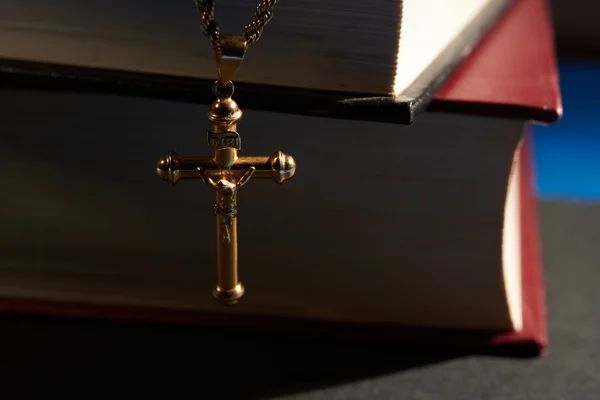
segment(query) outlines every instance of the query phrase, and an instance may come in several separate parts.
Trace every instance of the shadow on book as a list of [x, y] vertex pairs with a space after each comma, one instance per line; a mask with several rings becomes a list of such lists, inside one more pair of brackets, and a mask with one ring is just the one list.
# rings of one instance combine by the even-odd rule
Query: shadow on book
[[501, 356], [522, 357], [539, 352], [525, 346], [497, 347], [493, 348], [449, 345], [405, 346], [382, 341], [316, 340], [268, 335], [235, 333], [186, 327], [86, 320], [47, 318], [5, 314], [1, 317], [0, 350], [2, 355], [1, 373], [12, 386], [7, 390], [39, 390], [95, 395], [105, 391], [115, 394], [126, 390], [141, 394], [167, 391], [171, 394], [180, 393], [204, 395], [219, 392], [223, 398], [262, 398], [292, 394], [360, 381], [464, 357], [483, 354]]

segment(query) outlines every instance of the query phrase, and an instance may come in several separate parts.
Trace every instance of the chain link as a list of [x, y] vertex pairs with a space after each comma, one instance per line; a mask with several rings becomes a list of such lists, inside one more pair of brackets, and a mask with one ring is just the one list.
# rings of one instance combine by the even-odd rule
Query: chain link
[[[255, 10], [253, 21], [244, 27], [244, 36], [248, 47], [258, 41], [266, 24], [270, 21], [273, 16], [273, 8], [280, 0], [262, 0]], [[196, 5], [198, 10], [201, 14], [201, 27], [203, 33], [210, 41], [216, 54], [220, 57], [221, 52], [220, 43], [219, 27], [215, 19], [215, 13], [214, 0], [196, 0]]]

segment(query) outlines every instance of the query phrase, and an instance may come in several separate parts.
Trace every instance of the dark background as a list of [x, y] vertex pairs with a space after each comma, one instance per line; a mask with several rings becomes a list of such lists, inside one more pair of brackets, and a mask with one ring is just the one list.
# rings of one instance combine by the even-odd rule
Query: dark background
[[577, 58], [596, 59], [600, 58], [600, 2], [593, 0], [551, 0], [552, 10], [555, 25], [557, 49], [558, 53], [561, 58]]

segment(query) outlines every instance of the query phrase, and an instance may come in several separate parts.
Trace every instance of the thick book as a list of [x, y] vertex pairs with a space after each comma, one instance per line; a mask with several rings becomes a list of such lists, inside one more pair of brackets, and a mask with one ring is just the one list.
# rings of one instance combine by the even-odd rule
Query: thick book
[[0, 199], [0, 304], [5, 310], [85, 317], [124, 318], [295, 334], [377, 337], [407, 342], [519, 345], [539, 353], [546, 345], [545, 312], [530, 142], [526, 132], [531, 121], [553, 123], [562, 112], [549, 13], [545, 0], [519, 0], [446, 84], [428, 110], [412, 125], [338, 119], [247, 110], [238, 128], [246, 138], [243, 155], [271, 154], [278, 147], [294, 155], [298, 164], [298, 175], [282, 186], [266, 182], [250, 182], [240, 195], [240, 273], [248, 291], [240, 304], [228, 309], [216, 303], [210, 293], [215, 281], [213, 194], [197, 181], [168, 186], [155, 176], [156, 159], [170, 149], [192, 157], [207, 154], [201, 139], [206, 109], [196, 105], [118, 96], [14, 90], [1, 92], [5, 131], [0, 148], [0, 181], [7, 190]]
[[[255, 109], [275, 111], [365, 119], [386, 117], [394, 122], [411, 123], [430, 101], [433, 94], [510, 6], [513, 0], [405, 0], [355, 1], [331, 0], [324, 3], [304, 0], [278, 2], [274, 10], [274, 16], [258, 42], [248, 50], [243, 66], [235, 79], [240, 100]], [[212, 101], [210, 88], [216, 77], [215, 59], [211, 46], [199, 29], [200, 16], [191, 1], [150, 2], [145, 0], [96, 2], [61, 0], [50, 2], [39, 0], [11, 0], [0, 3], [0, 84], [98, 91], [207, 103]], [[256, 0], [216, 1], [216, 17], [222, 32], [237, 33], [251, 20]], [[389, 110], [377, 114], [383, 102]]]

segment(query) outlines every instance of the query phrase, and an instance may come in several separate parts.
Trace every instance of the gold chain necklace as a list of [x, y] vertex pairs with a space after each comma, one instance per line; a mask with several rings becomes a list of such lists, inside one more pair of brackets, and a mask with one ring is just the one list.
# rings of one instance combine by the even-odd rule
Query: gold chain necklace
[[[273, 15], [273, 8], [280, 0], [263, 0], [257, 7], [254, 14], [254, 20], [244, 28], [244, 36], [247, 47], [258, 41], [266, 24], [270, 21]], [[219, 28], [215, 18], [215, 13], [214, 0], [196, 0], [196, 5], [198, 10], [201, 14], [201, 22], [202, 32], [210, 41], [217, 56], [220, 57], [220, 39]]]
[[183, 179], [199, 179], [216, 192], [216, 203], [214, 207], [217, 223], [217, 284], [213, 291], [213, 295], [221, 304], [230, 305], [237, 304], [246, 291], [238, 277], [238, 233], [237, 226], [238, 206], [237, 191], [252, 179], [271, 179], [280, 184], [295, 175], [296, 165], [293, 157], [278, 150], [270, 156], [246, 157], [239, 157], [238, 153], [241, 148], [241, 137], [237, 130], [237, 125], [243, 113], [232, 98], [234, 87], [231, 80], [241, 65], [247, 48], [258, 41], [266, 24], [272, 19], [274, 6], [280, 0], [263, 0], [256, 9], [253, 22], [246, 26], [242, 35], [221, 34], [214, 18], [214, 0], [196, 0], [196, 5], [202, 16], [201, 24], [203, 32], [209, 39], [215, 52], [219, 79], [212, 85], [216, 100], [207, 114], [213, 129], [207, 132], [207, 142], [213, 153], [213, 157], [181, 157], [172, 151], [160, 158], [157, 167], [159, 177], [174, 184]]

